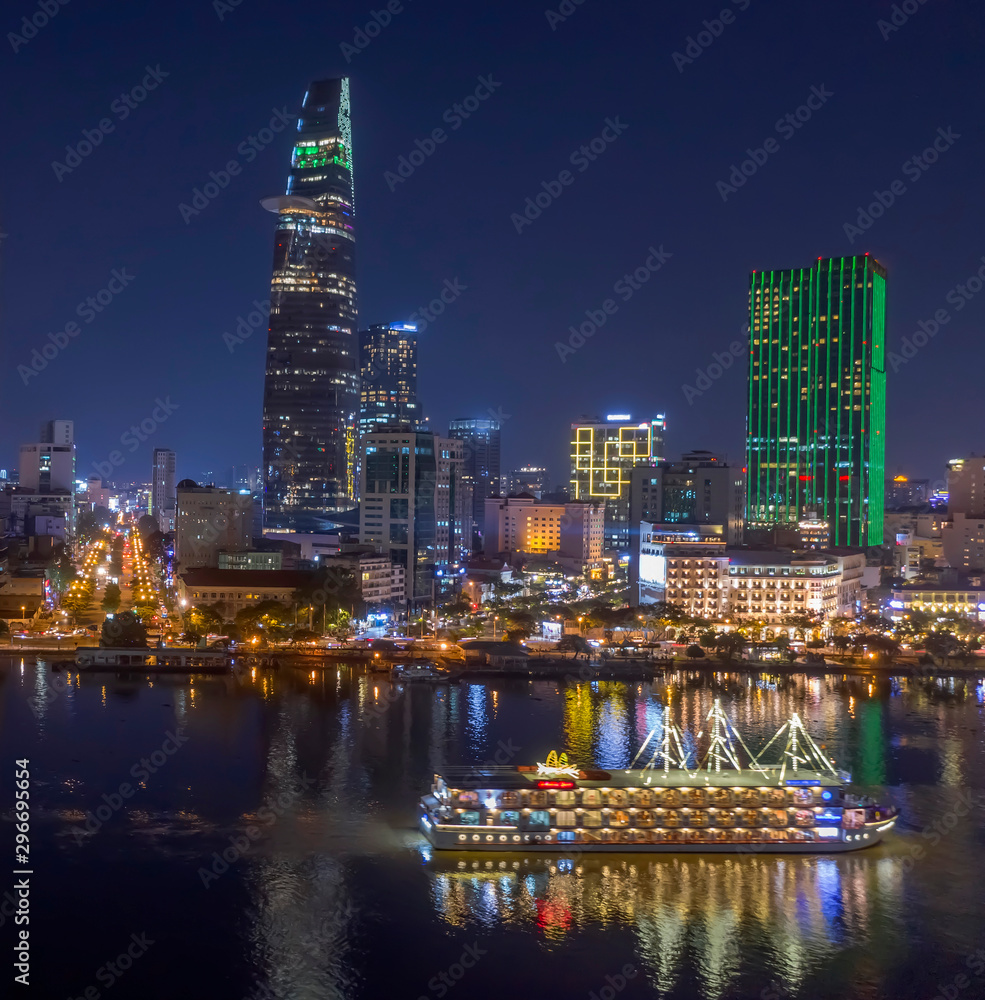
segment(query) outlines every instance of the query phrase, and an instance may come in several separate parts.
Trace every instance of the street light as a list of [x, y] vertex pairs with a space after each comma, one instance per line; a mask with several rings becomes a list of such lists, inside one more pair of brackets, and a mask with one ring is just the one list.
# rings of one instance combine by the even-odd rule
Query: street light
[[496, 624], [498, 621], [498, 616], [494, 616], [493, 623], [493, 641], [496, 641]]

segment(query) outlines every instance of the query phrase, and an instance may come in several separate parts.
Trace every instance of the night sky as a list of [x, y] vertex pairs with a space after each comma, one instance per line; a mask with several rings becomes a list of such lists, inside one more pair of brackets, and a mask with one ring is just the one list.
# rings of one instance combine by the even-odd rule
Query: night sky
[[[887, 471], [939, 478], [946, 459], [981, 449], [983, 295], [954, 291], [982, 267], [985, 239], [982, 173], [985, 33], [981, 5], [968, 0], [891, 3], [857, 0], [807, 4], [762, 0], [665, 3], [462, 3], [391, 0], [389, 24], [357, 35], [387, 4], [198, 0], [151, 4], [71, 0], [28, 40], [21, 24], [41, 7], [19, 0], [4, 7], [1, 60], [6, 117], [0, 251], [4, 321], [0, 466], [16, 466], [18, 443], [35, 439], [42, 419], [74, 418], [81, 477], [117, 449], [125, 458], [108, 479], [148, 479], [152, 447], [176, 449], [179, 477], [224, 476], [232, 464], [259, 464], [265, 323], [230, 351], [227, 334], [268, 295], [275, 219], [258, 202], [285, 189], [293, 132], [263, 133], [278, 111], [293, 117], [312, 78], [351, 75], [360, 324], [406, 320], [451, 284], [460, 293], [420, 336], [420, 397], [436, 431], [454, 417], [495, 415], [503, 419], [503, 465], [548, 464], [553, 482], [567, 480], [569, 422], [583, 413], [667, 414], [669, 457], [699, 447], [742, 458], [747, 355], [729, 349], [746, 336], [748, 271], [808, 265], [818, 257], [870, 252], [888, 267], [889, 362]], [[557, 345], [609, 299], [616, 307], [599, 330], [562, 362]], [[233, 160], [240, 172], [194, 215], [179, 209]], [[386, 179], [391, 172], [439, 127], [445, 137], [405, 180]], [[895, 200], [864, 233], [845, 233], [879, 191]], [[723, 199], [721, 186], [751, 149], [764, 163]], [[520, 233], [511, 217], [546, 188], [558, 193]], [[948, 320], [919, 350], [902, 345], [941, 309]], [[106, 120], [112, 128], [84, 158], [66, 153]], [[619, 280], [658, 257], [664, 262], [637, 290]], [[110, 284], [119, 291], [98, 314], [76, 308]], [[35, 374], [31, 354], [60, 340], [65, 346]], [[697, 381], [718, 353], [734, 360], [719, 378]], [[604, 133], [611, 139], [593, 161], [576, 152]], [[478, 89], [483, 98], [467, 119], [453, 109]], [[124, 434], [145, 420], [158, 423], [142, 443]], [[914, 162], [937, 139], [939, 153]]]

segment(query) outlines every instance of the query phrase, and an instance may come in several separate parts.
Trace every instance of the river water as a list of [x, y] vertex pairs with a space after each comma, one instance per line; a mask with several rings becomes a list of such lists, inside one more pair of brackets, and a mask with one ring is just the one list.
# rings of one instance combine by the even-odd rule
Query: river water
[[[327, 998], [685, 998], [985, 998], [985, 925], [985, 748], [981, 678], [932, 679], [674, 674], [656, 683], [511, 681], [399, 688], [346, 665], [307, 673], [238, 671], [234, 677], [159, 678], [54, 673], [32, 658], [0, 658], [0, 758], [5, 861], [11, 856], [14, 760], [29, 758], [32, 781], [31, 987], [22, 995], [47, 998]], [[582, 766], [625, 767], [658, 719], [669, 694], [680, 727], [696, 735], [716, 696], [754, 751], [796, 710], [818, 743], [861, 784], [902, 808], [897, 830], [884, 845], [837, 858], [766, 855], [553, 855], [433, 853], [415, 830], [417, 799], [443, 764], [530, 763], [562, 749]], [[15, 928], [10, 916], [0, 917], [2, 953], [12, 956]], [[0, 865], [0, 897], [11, 888], [13, 863]]]

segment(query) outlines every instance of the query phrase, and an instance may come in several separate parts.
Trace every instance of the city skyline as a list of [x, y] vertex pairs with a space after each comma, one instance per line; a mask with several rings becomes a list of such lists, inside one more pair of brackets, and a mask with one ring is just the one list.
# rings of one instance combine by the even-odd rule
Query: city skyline
[[[452, 48], [445, 68], [406, 74], [404, 56], [425, 28], [413, 18], [398, 17], [366, 48], [325, 53], [310, 39], [291, 39], [293, 59], [287, 68], [252, 57], [288, 34], [277, 22], [255, 39], [256, 15], [243, 8], [203, 24], [200, 67], [167, 65], [177, 36], [161, 26], [162, 63], [143, 68], [123, 59], [115, 27], [99, 15], [79, 28], [102, 59], [98, 72], [66, 56], [65, 70], [90, 80], [45, 119], [33, 103], [32, 60], [57, 43], [57, 22], [17, 55], [29, 100], [13, 116], [28, 140], [12, 156], [12, 176], [34, 216], [11, 203], [3, 219], [3, 272], [12, 287], [29, 287], [42, 266], [26, 237], [33, 227], [65, 218], [75, 266], [38, 309], [14, 296], [8, 320], [24, 333], [3, 387], [12, 411], [0, 449], [0, 465], [8, 468], [55, 396], [78, 423], [80, 475], [119, 449], [126, 461], [113, 475], [133, 480], [158, 445], [176, 449], [183, 475], [261, 461], [255, 418], [261, 394], [270, 221], [256, 202], [282, 186], [296, 109], [309, 79], [350, 74], [358, 114], [362, 323], [416, 316], [428, 327], [421, 348], [421, 394], [435, 429], [454, 417], [496, 414], [503, 424], [504, 466], [548, 465], [552, 482], [565, 479], [567, 424], [582, 410], [666, 411], [669, 455], [705, 446], [735, 459], [742, 453], [745, 385], [730, 346], [746, 332], [745, 284], [751, 268], [867, 251], [887, 264], [897, 289], [888, 319], [888, 469], [941, 480], [946, 459], [976, 450], [969, 412], [938, 423], [918, 418], [908, 404], [927, 379], [952, 383], [959, 408], [973, 392], [970, 372], [950, 370], [947, 348], [971, 351], [981, 306], [976, 217], [981, 200], [969, 194], [979, 140], [966, 127], [973, 104], [963, 62], [913, 96], [905, 87], [913, 57], [954, 28], [944, 17], [883, 32], [878, 6], [845, 5], [836, 34], [853, 66], [852, 88], [879, 81], [885, 112], [862, 127], [844, 95], [849, 79], [826, 59], [836, 28], [825, 24], [801, 64], [759, 69], [747, 52], [805, 29], [808, 13], [790, 8], [776, 24], [751, 5], [700, 60], [674, 59], [701, 25], [685, 12], [639, 12], [643, 27], [669, 39], [663, 60], [648, 58], [666, 98], [655, 118], [639, 71], [600, 89], [569, 70], [601, 40], [633, 67], [641, 41], [587, 7], [553, 26], [537, 11], [521, 27], [540, 41], [537, 62], [519, 57], [508, 81], [496, 75], [493, 39]], [[613, 198], [612, 264], [562, 252], [545, 265], [546, 248], [573, 245], [581, 213], [602, 195]], [[139, 212], [131, 192], [114, 192], [102, 228], [87, 225], [89, 204], [103, 203], [122, 156], [156, 135]], [[97, 379], [102, 356], [123, 378], [112, 422], [87, 413], [76, 379]], [[518, 123], [537, 140], [523, 159], [486, 164], [482, 152]], [[172, 404], [167, 426], [120, 450], [120, 438], [147, 418], [157, 397]], [[343, 4], [335, 15], [310, 12], [334, 36], [345, 42], [363, 12]], [[544, 93], [527, 120], [518, 101], [553, 75], [569, 89], [563, 105]], [[504, 338], [507, 347], [472, 374], [461, 346]], [[134, 329], [159, 346], [160, 363], [148, 371], [131, 350]], [[513, 377], [508, 359], [522, 349], [549, 378]], [[79, 152], [83, 135], [111, 106], [112, 133]], [[954, 10], [970, 60], [982, 27]], [[194, 102], [212, 73], [225, 73], [237, 85]], [[461, 175], [489, 192], [481, 208], [452, 185]], [[717, 82], [729, 70], [742, 75], [736, 93], [721, 93]], [[660, 365], [632, 364], [654, 341], [660, 345]], [[156, 236], [153, 253], [139, 239], [138, 217]], [[690, 120], [702, 120], [711, 139], [689, 138]], [[504, 312], [517, 318], [505, 332], [490, 317]], [[703, 233], [700, 256], [683, 223]], [[116, 102], [117, 92], [139, 90], [140, 101]], [[665, 153], [668, 136], [682, 140], [679, 154]], [[661, 184], [647, 181], [654, 162], [661, 164]], [[174, 129], [209, 120], [190, 137]], [[475, 218], [464, 231], [457, 220], [465, 209]], [[400, 229], [416, 232], [414, 254]], [[197, 364], [182, 363], [193, 343]], [[184, 297], [194, 302], [192, 330]], [[538, 417], [544, 403], [557, 421]], [[554, 180], [567, 167], [572, 184]]]

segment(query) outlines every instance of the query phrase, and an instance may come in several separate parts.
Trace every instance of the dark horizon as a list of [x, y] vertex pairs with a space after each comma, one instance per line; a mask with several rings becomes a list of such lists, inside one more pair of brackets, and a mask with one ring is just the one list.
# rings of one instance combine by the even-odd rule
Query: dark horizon
[[[8, 185], [0, 221], [7, 345], [0, 467], [16, 468], [17, 450], [48, 418], [74, 419], [81, 479], [117, 448], [125, 459], [108, 479], [148, 481], [155, 446], [175, 450], [179, 480], [259, 463], [266, 326], [248, 319], [269, 296], [273, 220], [259, 200], [286, 187], [293, 132], [265, 133], [278, 114], [294, 117], [310, 80], [351, 76], [360, 328], [419, 318], [419, 391], [433, 430], [446, 434], [450, 418], [501, 419], [503, 468], [546, 464], [552, 485], [567, 482], [569, 425], [583, 413], [667, 414], [667, 457], [700, 447], [743, 460], [747, 364], [731, 347], [746, 337], [749, 271], [809, 266], [816, 258], [869, 253], [887, 267], [888, 388], [886, 471], [943, 481], [946, 460], [979, 451], [976, 318], [982, 324], [983, 194], [979, 182], [983, 26], [972, 4], [919, 5], [911, 15], [891, 3], [839, 0], [818, 10], [731, 0], [701, 9], [609, 8], [592, 2], [519, 13], [396, 2], [373, 24], [373, 5], [297, 3], [288, 14], [269, 2], [179, 2], [152, 14], [103, 2], [64, 6], [30, 36], [18, 34], [37, 6], [21, 6], [7, 15], [6, 90], [20, 95], [9, 114]], [[174, 409], [132, 452], [119, 439], [151, 414], [159, 398]], [[211, 198], [194, 196], [233, 160], [242, 168]], [[420, 311], [446, 290], [445, 310], [431, 321]], [[569, 328], [600, 326], [579, 347]], [[46, 345], [55, 353], [38, 372], [29, 366]]]

